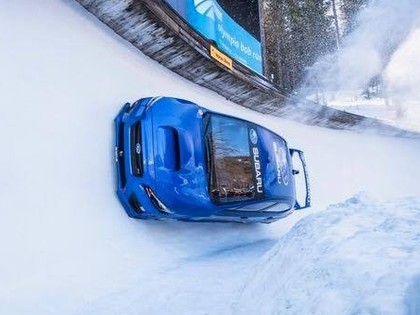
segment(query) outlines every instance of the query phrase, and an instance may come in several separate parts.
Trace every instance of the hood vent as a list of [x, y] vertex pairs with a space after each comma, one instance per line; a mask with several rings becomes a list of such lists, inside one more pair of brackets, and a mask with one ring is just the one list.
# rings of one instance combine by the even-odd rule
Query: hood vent
[[157, 145], [159, 154], [162, 158], [163, 166], [167, 169], [178, 171], [180, 170], [180, 142], [179, 135], [178, 131], [174, 128], [170, 127], [160, 127], [158, 131], [158, 141]]

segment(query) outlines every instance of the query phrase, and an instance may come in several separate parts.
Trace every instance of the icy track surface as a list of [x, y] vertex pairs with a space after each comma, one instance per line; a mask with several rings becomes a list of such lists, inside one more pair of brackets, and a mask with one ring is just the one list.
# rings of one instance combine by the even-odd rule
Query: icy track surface
[[[393, 222], [403, 222], [408, 228], [410, 219], [418, 228], [418, 216], [403, 213], [418, 208], [418, 199], [405, 199], [409, 196], [418, 196], [420, 142], [416, 140], [389, 138], [335, 131], [301, 125], [251, 112], [234, 104], [171, 73], [137, 51], [98, 22], [73, 1], [45, 0], [21, 1], [1, 1], [0, 8], [0, 96], [0, 142], [2, 146], [0, 158], [0, 314], [230, 314], [236, 310], [252, 314], [253, 301], [257, 304], [266, 297], [255, 289], [267, 269], [255, 269], [278, 249], [288, 245], [291, 266], [275, 265], [275, 260], [269, 260], [269, 268], [276, 269], [276, 276], [267, 278], [265, 286], [280, 294], [286, 293], [291, 302], [302, 300], [315, 307], [327, 307], [328, 296], [341, 299], [340, 310], [357, 301], [352, 299], [371, 290], [381, 270], [375, 271], [375, 262], [382, 258], [381, 269], [398, 260], [420, 270], [413, 260], [418, 253], [407, 251], [415, 246], [403, 232], [396, 234], [404, 239], [376, 246], [375, 239], [365, 239], [364, 247], [351, 246], [355, 257], [366, 257], [365, 268], [376, 272], [369, 277], [360, 276], [345, 259], [351, 255], [335, 243], [323, 248], [324, 238], [337, 232], [344, 241], [356, 231], [353, 215], [363, 220], [357, 229], [375, 227], [386, 221], [392, 231]], [[291, 145], [305, 150], [312, 181], [314, 205], [311, 210], [298, 213], [271, 225], [193, 224], [173, 222], [145, 222], [128, 218], [115, 197], [113, 158], [113, 119], [124, 102], [152, 95], [167, 95], [190, 99], [212, 109], [253, 120], [283, 134]], [[419, 285], [414, 270], [396, 269], [394, 275], [383, 280], [405, 297], [390, 298], [391, 307], [398, 307], [397, 301], [416, 299]], [[311, 259], [306, 263], [297, 254], [300, 240], [296, 229], [282, 238], [299, 219], [315, 213], [297, 226], [297, 231], [318, 228], [312, 221], [324, 224], [314, 232], [314, 252], [304, 253]], [[297, 279], [297, 284], [289, 282], [288, 292], [281, 292], [274, 282], [283, 272], [291, 273], [295, 263], [302, 267], [294, 269], [309, 280]], [[366, 203], [363, 207], [347, 203], [320, 212], [331, 204], [338, 204], [349, 198], [362, 190], [381, 203]], [[340, 261], [329, 274], [320, 273], [319, 282], [310, 270], [318, 270], [316, 257], [321, 258], [324, 250], [330, 254], [321, 261], [326, 264]], [[275, 301], [268, 300], [267, 309], [284, 314], [281, 296]], [[339, 275], [338, 268], [350, 272], [343, 278], [330, 278]], [[348, 283], [355, 291], [335, 289]], [[397, 197], [402, 200], [394, 210], [390, 205]], [[385, 293], [376, 292], [372, 299], [383, 297]], [[238, 306], [237, 301], [243, 301], [250, 291], [249, 299]], [[320, 293], [328, 287], [326, 298]], [[375, 302], [365, 299], [363, 306]], [[382, 283], [379, 288], [389, 287]]]

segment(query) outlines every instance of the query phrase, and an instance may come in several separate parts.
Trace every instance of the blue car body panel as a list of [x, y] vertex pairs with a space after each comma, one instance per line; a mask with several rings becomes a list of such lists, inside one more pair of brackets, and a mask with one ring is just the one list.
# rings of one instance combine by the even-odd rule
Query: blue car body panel
[[[296, 208], [295, 185], [290, 152], [284, 139], [259, 125], [232, 117], [215, 113], [189, 101], [167, 97], [141, 99], [132, 104], [125, 104], [115, 119], [116, 136], [115, 141], [115, 155], [117, 178], [117, 194], [128, 215], [132, 217], [144, 219], [173, 219], [193, 221], [240, 222], [271, 222], [288, 215]], [[240, 128], [244, 134], [242, 143], [231, 135], [234, 148], [213, 155], [211, 145], [218, 151], [220, 143], [225, 144], [228, 140], [216, 137], [226, 128]], [[229, 177], [234, 177], [236, 169], [247, 169], [233, 181], [240, 181], [231, 184]], [[242, 150], [248, 146], [249, 141], [249, 155], [233, 150]], [[222, 169], [220, 165], [228, 165], [229, 170]], [[216, 130], [220, 124], [224, 129]]]

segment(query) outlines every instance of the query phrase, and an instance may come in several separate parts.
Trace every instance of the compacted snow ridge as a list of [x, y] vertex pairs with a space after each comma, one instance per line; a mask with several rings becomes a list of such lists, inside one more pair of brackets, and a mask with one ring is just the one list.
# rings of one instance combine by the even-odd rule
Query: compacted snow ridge
[[[297, 223], [264, 257], [253, 270], [236, 305], [235, 314], [339, 314], [344, 315], [349, 314], [419, 314], [420, 308], [419, 266], [420, 256], [420, 198], [407, 198], [390, 202], [379, 202], [371, 200], [365, 194], [359, 194], [343, 202], [329, 207], [323, 211], [306, 217]], [[256, 296], [263, 296], [263, 299], [252, 299]]]

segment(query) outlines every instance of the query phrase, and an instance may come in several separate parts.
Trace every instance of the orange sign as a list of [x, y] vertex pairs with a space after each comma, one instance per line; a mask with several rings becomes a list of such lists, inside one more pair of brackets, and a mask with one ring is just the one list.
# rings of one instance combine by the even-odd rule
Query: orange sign
[[225, 66], [231, 70], [233, 67], [233, 63], [232, 59], [223, 53], [213, 46], [211, 44], [210, 49], [210, 56], [217, 61]]

